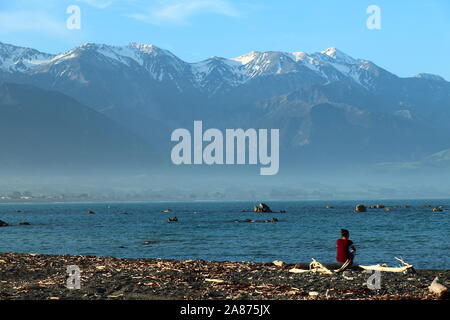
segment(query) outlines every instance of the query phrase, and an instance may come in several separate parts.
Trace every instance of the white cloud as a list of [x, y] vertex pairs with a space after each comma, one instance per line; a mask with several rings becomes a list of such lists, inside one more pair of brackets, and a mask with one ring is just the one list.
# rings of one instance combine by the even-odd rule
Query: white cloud
[[67, 32], [65, 21], [58, 21], [51, 17], [47, 13], [32, 11], [0, 11], [0, 33], [7, 33], [21, 31], [39, 31], [59, 35], [66, 34]]
[[239, 16], [240, 12], [228, 2], [223, 0], [187, 0], [181, 1], [159, 1], [159, 4], [143, 9], [143, 13], [126, 14], [127, 16], [138, 20], [157, 25], [167, 24], [181, 24], [187, 22], [188, 19], [195, 15], [202, 14], [215, 14], [233, 17]]

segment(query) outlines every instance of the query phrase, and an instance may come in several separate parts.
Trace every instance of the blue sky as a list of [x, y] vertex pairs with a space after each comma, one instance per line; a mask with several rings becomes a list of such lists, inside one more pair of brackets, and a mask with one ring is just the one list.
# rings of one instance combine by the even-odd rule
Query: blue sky
[[[57, 0], [0, 0], [0, 41], [35, 48], [45, 52], [56, 53], [68, 50], [83, 43], [90, 42], [123, 45], [132, 42], [150, 43], [169, 50], [181, 58], [190, 62], [199, 61], [211, 56], [235, 57], [251, 51], [296, 51], [315, 52], [330, 47], [336, 47], [354, 57], [367, 59], [401, 76], [410, 76], [422, 72], [439, 74], [450, 81], [450, 1], [446, 0], [294, 0], [244, 0], [240, 1], [224, 0]], [[66, 29], [67, 9], [68, 5], [78, 5], [81, 10], [81, 30], [70, 30]], [[365, 26], [368, 15], [365, 11], [369, 5], [378, 5], [381, 10], [381, 30], [370, 30]]]

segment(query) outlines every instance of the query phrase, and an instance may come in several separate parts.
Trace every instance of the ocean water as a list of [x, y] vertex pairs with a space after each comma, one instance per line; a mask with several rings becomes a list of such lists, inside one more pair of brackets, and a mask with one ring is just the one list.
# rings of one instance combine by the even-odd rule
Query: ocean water
[[[281, 260], [291, 263], [308, 262], [313, 258], [323, 262], [335, 261], [335, 242], [342, 227], [350, 230], [350, 236], [357, 248], [356, 263], [366, 264], [385, 263], [392, 265], [399, 264], [393, 257], [402, 257], [417, 268], [450, 269], [450, 211], [436, 213], [421, 205], [428, 204], [450, 208], [450, 200], [388, 200], [379, 202], [369, 201], [269, 201], [272, 210], [286, 210], [286, 213], [257, 214], [252, 212], [241, 212], [242, 209], [251, 209], [255, 202], [235, 201], [231, 202], [209, 201], [182, 202], [96, 203], [28, 203], [0, 204], [0, 219], [14, 226], [0, 228], [0, 252], [9, 252], [136, 257], [246, 261], [263, 262]], [[370, 209], [365, 213], [354, 213], [353, 209], [358, 202], [368, 205], [381, 203], [387, 206], [402, 206], [389, 212], [382, 209]], [[270, 219], [274, 217], [279, 218], [279, 223], [238, 223], [233, 221], [247, 219]], [[174, 223], [167, 222], [168, 217], [177, 216], [179, 221]], [[21, 221], [30, 222], [31, 226], [16, 226]], [[173, 209], [172, 213], [160, 212], [167, 208]], [[87, 210], [95, 211], [93, 215], [85, 214]], [[334, 209], [325, 209], [325, 205], [332, 205]]]

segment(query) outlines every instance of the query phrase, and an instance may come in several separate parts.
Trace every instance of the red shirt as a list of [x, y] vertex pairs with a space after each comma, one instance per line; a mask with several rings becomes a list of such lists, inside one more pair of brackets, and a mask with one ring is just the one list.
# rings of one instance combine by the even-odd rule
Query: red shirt
[[336, 259], [339, 262], [344, 262], [350, 257], [349, 252], [349, 247], [354, 243], [350, 240], [341, 238], [336, 241], [337, 254]]

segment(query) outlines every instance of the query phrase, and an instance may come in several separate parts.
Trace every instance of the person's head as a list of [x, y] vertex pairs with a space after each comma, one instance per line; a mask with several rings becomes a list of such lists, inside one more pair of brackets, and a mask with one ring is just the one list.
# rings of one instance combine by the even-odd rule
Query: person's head
[[341, 236], [347, 239], [349, 238], [349, 231], [345, 229], [341, 229]]

